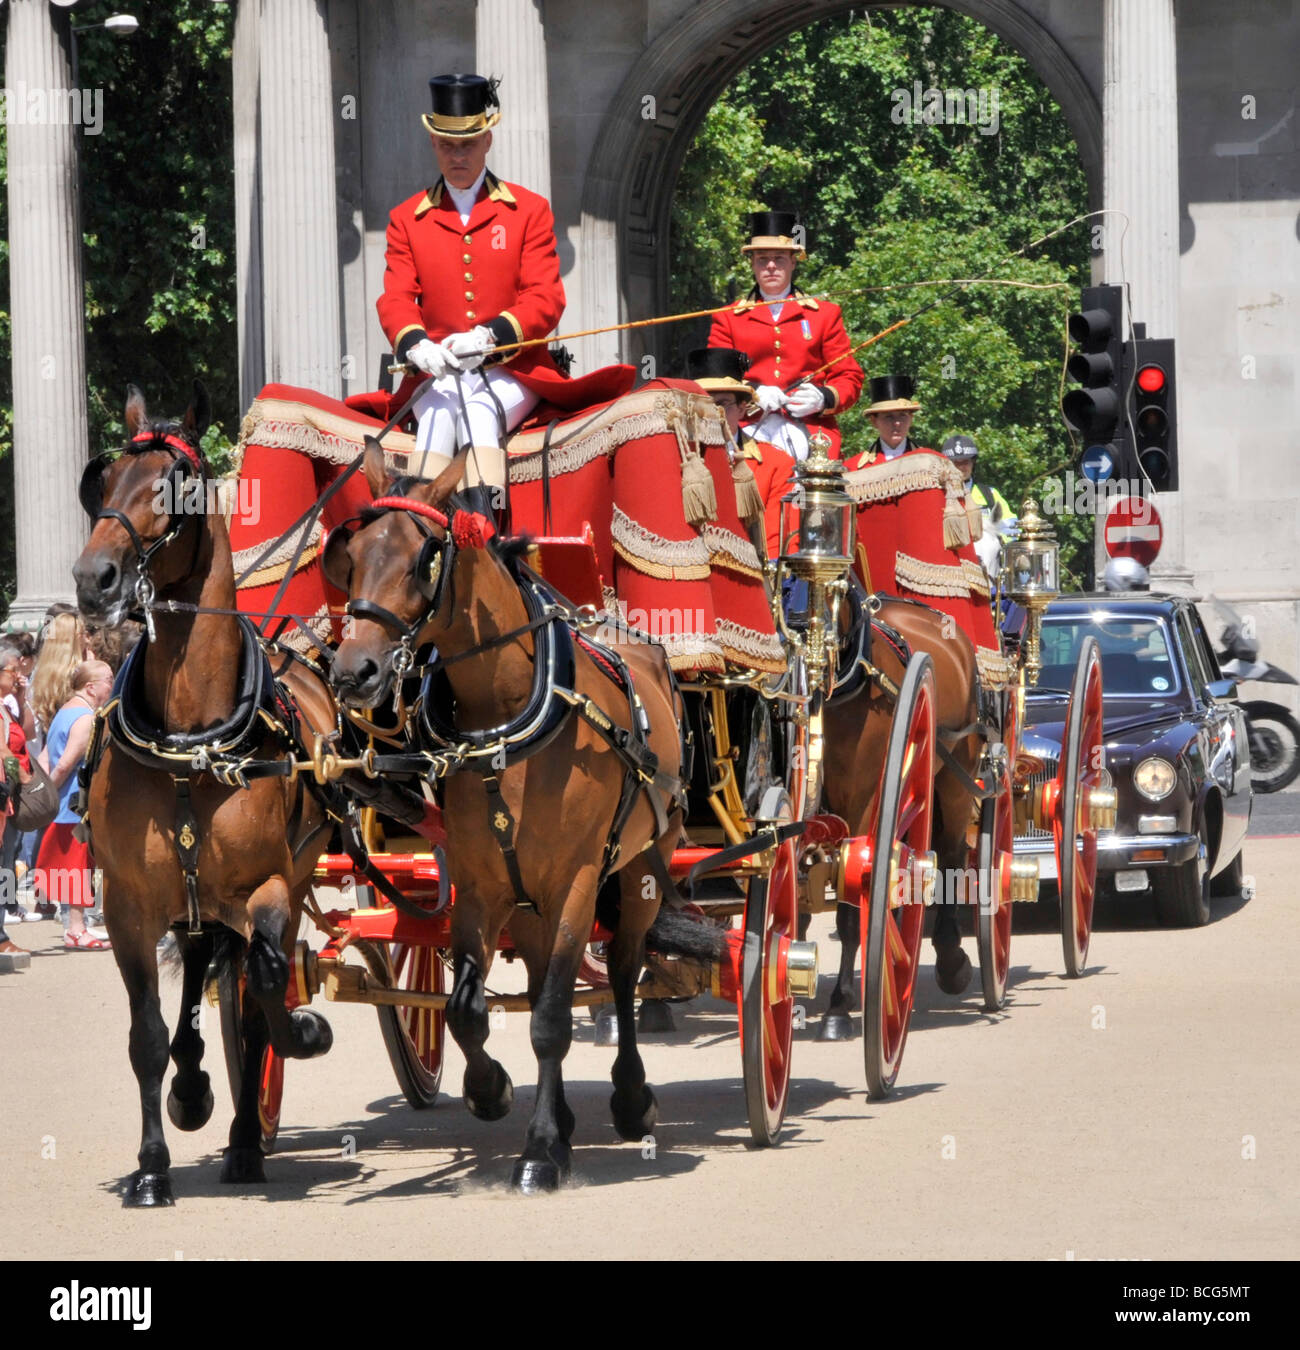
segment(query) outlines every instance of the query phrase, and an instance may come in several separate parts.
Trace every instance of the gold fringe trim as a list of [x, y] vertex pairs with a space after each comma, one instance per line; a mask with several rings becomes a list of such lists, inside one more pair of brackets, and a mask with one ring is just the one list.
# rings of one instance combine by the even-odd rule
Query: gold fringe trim
[[969, 598], [970, 587], [962, 564], [951, 566], [926, 562], [906, 554], [899, 550], [896, 555], [895, 574], [898, 584], [920, 594], [926, 595]]
[[781, 673], [787, 669], [787, 658], [783, 644], [776, 634], [767, 634], [743, 627], [727, 619], [718, 619], [717, 624], [718, 641], [729, 660], [736, 664], [769, 673]]
[[962, 497], [965, 486], [958, 469], [949, 460], [933, 452], [910, 451], [892, 460], [884, 460], [848, 471], [845, 476], [845, 489], [860, 506], [886, 500], [919, 490], [942, 488], [949, 497]]
[[[277, 563], [270, 563], [250, 574], [240, 585], [238, 589], [243, 590], [274, 583], [280, 581], [288, 571], [290, 561], [286, 559]], [[318, 557], [319, 549], [316, 545], [305, 548], [295, 568], [295, 573], [300, 572]], [[252, 556], [256, 556], [255, 549]]]
[[615, 504], [611, 522], [611, 536], [615, 552], [636, 569], [647, 575], [668, 579], [693, 580], [707, 579], [710, 572], [709, 551], [704, 539], [670, 540], [654, 533], [629, 517]]
[[943, 541], [947, 548], [959, 548], [971, 542], [970, 530], [966, 514], [960, 503], [949, 502], [945, 505], [943, 520]]
[[708, 524], [702, 529], [702, 538], [709, 551], [710, 562], [714, 565], [760, 580], [764, 572], [756, 550], [750, 541], [718, 525]]
[[[301, 537], [301, 530], [298, 530], [288, 539], [279, 544], [275, 550], [263, 561], [262, 568], [267, 569], [276, 564], [285, 563], [291, 558]], [[234, 569], [237, 574], [255, 562], [270, 540], [266, 540], [260, 544], [233, 551], [232, 558]], [[314, 550], [318, 547], [322, 532], [320, 521], [317, 519], [308, 535], [306, 550]]]
[[966, 516], [970, 531], [972, 541], [982, 536], [984, 528], [984, 521], [982, 509], [978, 506], [967, 502], [966, 507]]
[[[245, 447], [252, 442], [267, 448], [296, 450], [338, 464], [349, 464], [364, 447], [366, 435], [372, 431], [355, 421], [296, 401], [258, 398], [254, 401], [242, 422], [237, 449], [241, 465]], [[390, 468], [400, 472], [406, 470], [408, 458], [415, 450], [415, 437], [393, 429], [384, 440], [385, 458]]]
[[991, 597], [991, 585], [988, 575], [981, 564], [964, 558], [961, 565], [963, 573], [971, 590], [987, 598]]
[[1016, 662], [999, 651], [983, 647], [976, 647], [975, 651], [977, 668], [981, 684], [988, 689], [997, 689], [1004, 688], [1013, 681], [1016, 673]]
[[[549, 452], [551, 476], [574, 472], [596, 458], [609, 457], [624, 444], [673, 431], [669, 416], [690, 418], [689, 436], [698, 444], [723, 444], [723, 437], [717, 426], [712, 399], [679, 391], [645, 390], [633, 392], [590, 414], [577, 414], [554, 429]], [[544, 428], [510, 436], [507, 441], [511, 482], [522, 483], [542, 479], [541, 451], [546, 432]]]

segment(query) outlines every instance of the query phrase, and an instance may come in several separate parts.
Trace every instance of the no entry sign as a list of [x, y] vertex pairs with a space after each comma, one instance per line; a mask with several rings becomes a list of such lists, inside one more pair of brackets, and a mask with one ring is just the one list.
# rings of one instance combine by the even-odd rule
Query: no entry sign
[[1161, 519], [1154, 505], [1147, 498], [1128, 496], [1117, 498], [1110, 507], [1104, 529], [1104, 544], [1108, 557], [1131, 557], [1142, 565], [1149, 567], [1159, 553], [1163, 537]]

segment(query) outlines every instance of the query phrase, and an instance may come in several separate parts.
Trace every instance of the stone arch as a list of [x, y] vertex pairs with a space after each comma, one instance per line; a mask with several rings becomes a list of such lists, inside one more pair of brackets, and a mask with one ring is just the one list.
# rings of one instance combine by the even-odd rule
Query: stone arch
[[[704, 0], [649, 45], [633, 65], [607, 110], [584, 180], [581, 232], [583, 256], [582, 311], [592, 328], [624, 321], [628, 316], [664, 313], [668, 305], [667, 242], [673, 189], [686, 153], [710, 106], [743, 68], [798, 28], [862, 5], [840, 0]], [[1017, 0], [943, 0], [946, 5], [979, 21], [1021, 52], [1061, 106], [1078, 145], [1094, 208], [1101, 205], [1102, 117], [1098, 96], [1061, 42]], [[588, 341], [583, 368], [618, 359], [633, 359], [656, 349], [657, 329]]]

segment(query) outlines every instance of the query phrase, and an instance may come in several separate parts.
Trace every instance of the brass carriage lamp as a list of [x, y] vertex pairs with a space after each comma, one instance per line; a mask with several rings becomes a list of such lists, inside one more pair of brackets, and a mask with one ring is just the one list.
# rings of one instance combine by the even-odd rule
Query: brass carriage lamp
[[1018, 538], [1008, 548], [1004, 565], [1003, 590], [1010, 598], [1028, 612], [1029, 621], [1023, 666], [1028, 684], [1035, 684], [1042, 668], [1040, 646], [1042, 616], [1052, 601], [1059, 596], [1059, 546], [1054, 529], [1040, 514], [1037, 503], [1031, 497], [1022, 504]]
[[818, 430], [810, 438], [809, 456], [795, 466], [795, 489], [781, 500], [781, 559], [795, 576], [807, 581], [829, 583], [843, 578], [851, 564], [855, 532], [856, 508], [853, 500], [844, 489], [842, 465], [829, 457], [830, 437]]

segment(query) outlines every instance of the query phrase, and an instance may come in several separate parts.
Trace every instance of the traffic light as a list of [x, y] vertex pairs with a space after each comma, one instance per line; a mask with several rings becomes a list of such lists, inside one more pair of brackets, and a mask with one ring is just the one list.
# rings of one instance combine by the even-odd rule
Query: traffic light
[[1083, 288], [1081, 311], [1068, 317], [1068, 331], [1075, 348], [1067, 364], [1067, 374], [1083, 387], [1069, 391], [1062, 400], [1062, 409], [1067, 421], [1083, 437], [1085, 454], [1098, 446], [1108, 452], [1115, 471], [1125, 467], [1126, 428], [1123, 423], [1123, 291], [1118, 285]]
[[1174, 339], [1135, 338], [1125, 360], [1132, 375], [1131, 417], [1136, 457], [1142, 472], [1156, 491], [1172, 491], [1178, 488], [1177, 460]]

